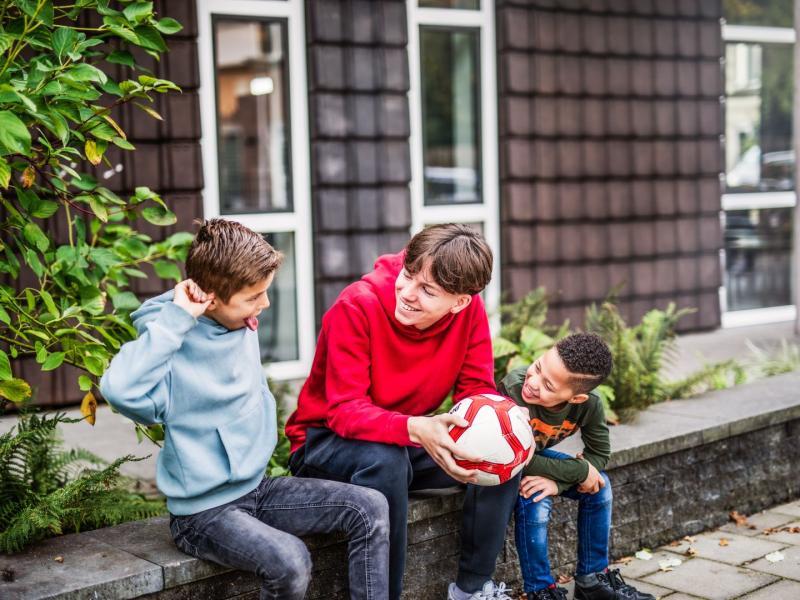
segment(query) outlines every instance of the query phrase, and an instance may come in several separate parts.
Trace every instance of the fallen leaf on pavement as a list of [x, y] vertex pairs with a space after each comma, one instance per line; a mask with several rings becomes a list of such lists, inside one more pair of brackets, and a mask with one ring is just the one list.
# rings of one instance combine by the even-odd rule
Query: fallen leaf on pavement
[[617, 561], [616, 562], [623, 565], [626, 565], [632, 561], [635, 558], [631, 556], [627, 556], [621, 558]]
[[635, 553], [635, 557], [638, 559], [643, 560], [651, 560], [652, 558], [652, 553], [647, 549], [643, 549]]
[[58, 556], [54, 558], [54, 561], [59, 563], [63, 563], [64, 561], [64, 560], [63, 556]]
[[744, 526], [749, 525], [746, 517], [734, 510], [729, 513], [730, 520], [735, 522], [737, 526]]
[[675, 547], [680, 545], [681, 543], [681, 541], [675, 540], [667, 544], [671, 547]]
[[773, 563], [782, 561], [786, 557], [779, 551], [775, 551], [765, 556], [766, 560]]
[[683, 562], [677, 558], [669, 558], [659, 562], [659, 567], [661, 571], [672, 571], [674, 567], [680, 566]]
[[725, 538], [720, 538], [719, 541], [719, 546], [723, 546], [724, 547], [729, 545], [729, 540]]
[[684, 536], [683, 541], [685, 541], [691, 544], [695, 542], [695, 538], [687, 535], [688, 536]]
[[573, 577], [565, 574], [563, 574], [558, 576], [557, 581], [558, 584], [566, 584], [572, 581]]
[[697, 551], [695, 548], [690, 546], [685, 552], [685, 555], [689, 556], [693, 556], [697, 555], [698, 552]]

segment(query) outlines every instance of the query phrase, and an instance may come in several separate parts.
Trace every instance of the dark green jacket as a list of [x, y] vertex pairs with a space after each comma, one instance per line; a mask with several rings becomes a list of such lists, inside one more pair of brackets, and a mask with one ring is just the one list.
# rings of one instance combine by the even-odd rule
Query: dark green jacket
[[[583, 404], [567, 404], [558, 411], [549, 410], [543, 407], [526, 403], [522, 398], [521, 391], [526, 376], [526, 368], [518, 368], [508, 374], [501, 382], [498, 388], [501, 393], [511, 398], [519, 405], [528, 409], [535, 439], [537, 452], [524, 471], [524, 475], [542, 476], [554, 480], [558, 486], [559, 494], [586, 479], [589, 469], [587, 461], [599, 471], [603, 470], [609, 459], [611, 450], [608, 429], [601, 400], [594, 392], [590, 392], [589, 397]], [[555, 444], [575, 433], [579, 428], [584, 446], [583, 453], [585, 460], [575, 458], [562, 460], [542, 457], [538, 452]]]

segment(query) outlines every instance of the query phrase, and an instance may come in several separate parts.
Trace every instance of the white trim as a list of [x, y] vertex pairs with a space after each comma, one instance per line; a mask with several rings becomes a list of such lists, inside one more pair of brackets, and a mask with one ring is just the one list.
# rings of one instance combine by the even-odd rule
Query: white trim
[[737, 210], [758, 209], [777, 208], [794, 207], [796, 204], [796, 192], [764, 192], [758, 193], [722, 194], [722, 210]]
[[301, 377], [308, 373], [313, 356], [315, 339], [313, 279], [313, 263], [311, 229], [311, 205], [306, 65], [305, 17], [303, 0], [197, 0], [198, 50], [200, 85], [199, 89], [202, 135], [201, 142], [205, 183], [204, 195], [204, 213], [207, 218], [220, 216], [217, 147], [216, 103], [214, 80], [213, 37], [211, 18], [213, 14], [239, 16], [282, 18], [287, 20], [287, 45], [289, 57], [289, 98], [293, 212], [237, 215], [224, 215], [229, 219], [237, 221], [261, 233], [294, 232], [298, 327], [298, 344], [299, 360], [271, 364], [268, 369], [270, 374], [277, 379]]
[[[498, 310], [501, 294], [498, 155], [496, 52], [494, 1], [482, 0], [480, 10], [419, 8], [416, 0], [407, 0], [408, 32], [408, 52], [410, 83], [408, 95], [409, 101], [410, 129], [412, 233], [421, 230], [425, 225], [448, 222], [478, 222], [483, 225], [484, 235], [494, 254], [492, 279], [486, 290], [486, 303], [493, 331], [498, 331], [500, 322]], [[481, 132], [482, 204], [424, 206], [423, 152], [419, 33], [420, 25], [476, 29], [479, 33], [480, 57], [480, 114]]]
[[781, 306], [726, 312], [721, 315], [721, 327], [727, 328], [758, 325], [788, 321], [793, 321], [796, 316], [796, 310], [794, 305]]
[[758, 26], [730, 25], [722, 25], [722, 34], [724, 42], [743, 42], [771, 44], [791, 44], [795, 43], [796, 35], [793, 28]]

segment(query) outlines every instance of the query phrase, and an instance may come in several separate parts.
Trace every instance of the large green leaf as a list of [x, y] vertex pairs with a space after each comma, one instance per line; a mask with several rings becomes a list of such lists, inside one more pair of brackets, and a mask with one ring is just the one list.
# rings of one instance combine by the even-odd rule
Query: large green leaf
[[158, 225], [165, 226], [174, 224], [177, 220], [176, 215], [171, 211], [161, 206], [157, 206], [153, 207], [148, 207], [142, 210], [142, 217], [149, 222]]
[[6, 381], [0, 381], [0, 396], [4, 397], [10, 401], [17, 403], [22, 402], [31, 396], [31, 389], [28, 383], [21, 379], [14, 378]]
[[53, 49], [59, 59], [62, 60], [64, 56], [74, 45], [77, 37], [75, 30], [67, 27], [60, 27], [54, 32], [52, 37]]
[[0, 112], [0, 155], [15, 154], [26, 154], [30, 153], [31, 141], [30, 133], [24, 123], [13, 113], [7, 110], [4, 110]]
[[0, 186], [4, 189], [8, 188], [10, 181], [11, 172], [11, 168], [7, 161], [4, 158], [0, 157]]
[[123, 9], [124, 16], [130, 21], [138, 23], [143, 21], [153, 13], [153, 2], [135, 2], [130, 4]]
[[156, 261], [153, 265], [155, 271], [158, 276], [163, 279], [172, 279], [179, 283], [182, 279], [182, 275], [179, 268], [175, 263], [166, 261]]
[[7, 380], [12, 378], [12, 372], [9, 358], [5, 351], [0, 348], [0, 380]]
[[45, 361], [41, 368], [42, 371], [50, 371], [55, 369], [59, 367], [63, 362], [66, 356], [64, 352], [56, 352], [49, 355]]
[[166, 17], [161, 19], [154, 23], [154, 26], [163, 34], [170, 35], [178, 32], [182, 30], [183, 26], [179, 22], [174, 19], [169, 17]]

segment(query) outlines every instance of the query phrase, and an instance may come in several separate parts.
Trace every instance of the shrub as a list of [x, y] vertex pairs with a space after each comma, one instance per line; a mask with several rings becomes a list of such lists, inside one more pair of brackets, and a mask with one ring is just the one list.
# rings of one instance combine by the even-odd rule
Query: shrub
[[[4, 256], [0, 268], [17, 286], [0, 285], [0, 399], [19, 403], [32, 396], [29, 382], [13, 376], [10, 359], [34, 356], [42, 371], [52, 371], [67, 363], [84, 371], [76, 384], [87, 393], [87, 407], [93, 404], [92, 388], [121, 344], [135, 336], [127, 315], [140, 304], [129, 288], [132, 278], [146, 277], [141, 267], [150, 263], [159, 277], [180, 280], [179, 262], [183, 260], [192, 236], [180, 232], [157, 244], [133, 227], [139, 217], [156, 225], [172, 225], [177, 219], [157, 194], [145, 187], [137, 187], [133, 195], [122, 199], [91, 175], [92, 166], [115, 169], [105, 154], [112, 145], [127, 152], [135, 149], [113, 116], [122, 104], [131, 103], [155, 119], [162, 119], [150, 105], [155, 94], [179, 90], [172, 82], [149, 76], [136, 63], [132, 51], [144, 52], [156, 58], [167, 49], [162, 35], [177, 32], [181, 27], [174, 19], [155, 17], [152, 2], [91, 0], [77, 2], [46, 0], [15, 0], [4, 2], [0, 11], [0, 251]], [[121, 65], [129, 75], [142, 72], [138, 77], [116, 82], [105, 73], [114, 65]]]
[[9, 432], [0, 436], [0, 551], [8, 553], [18, 551], [27, 545], [41, 539], [55, 535], [112, 525], [129, 520], [140, 519], [163, 513], [165, 509], [163, 500], [148, 499], [125, 488], [118, 469], [123, 464], [137, 459], [131, 456], [122, 457], [110, 464], [84, 450], [63, 451], [57, 433], [57, 425], [76, 422], [60, 414], [41, 416], [23, 413], [16, 427]]

